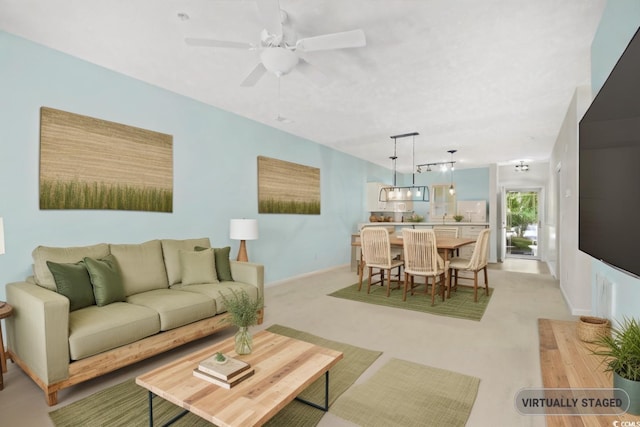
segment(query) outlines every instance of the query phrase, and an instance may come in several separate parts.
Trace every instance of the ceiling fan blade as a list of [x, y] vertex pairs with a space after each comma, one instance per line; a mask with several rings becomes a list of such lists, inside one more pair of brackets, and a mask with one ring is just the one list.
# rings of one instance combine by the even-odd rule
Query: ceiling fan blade
[[193, 46], [216, 47], [225, 48], [248, 49], [253, 48], [253, 45], [243, 42], [226, 41], [209, 39], [195, 38], [185, 38], [186, 44]]
[[329, 80], [327, 76], [321, 71], [314, 66], [309, 63], [304, 59], [300, 58], [296, 69], [311, 81], [315, 85], [319, 87], [323, 87], [329, 84]]
[[259, 9], [262, 20], [266, 30], [271, 34], [281, 36], [282, 34], [282, 17], [279, 4], [279, 0], [257, 0], [257, 4]]
[[262, 63], [258, 63], [256, 66], [243, 81], [241, 84], [242, 87], [250, 87], [255, 85], [262, 77], [266, 73], [266, 69]]
[[363, 30], [359, 29], [350, 31], [329, 34], [301, 39], [296, 43], [296, 48], [306, 51], [306, 52], [311, 51], [348, 48], [361, 47], [366, 46], [366, 38]]

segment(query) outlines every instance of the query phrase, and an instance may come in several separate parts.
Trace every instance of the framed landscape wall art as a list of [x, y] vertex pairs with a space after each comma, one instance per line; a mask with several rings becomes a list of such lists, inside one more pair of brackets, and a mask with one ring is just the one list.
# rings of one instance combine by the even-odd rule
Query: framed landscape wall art
[[40, 209], [103, 209], [172, 212], [173, 186], [173, 155], [172, 151], [173, 137], [169, 135], [45, 107], [41, 107], [40, 131]]
[[320, 169], [262, 156], [258, 156], [258, 213], [304, 214], [319, 215], [321, 202], [320, 191]]

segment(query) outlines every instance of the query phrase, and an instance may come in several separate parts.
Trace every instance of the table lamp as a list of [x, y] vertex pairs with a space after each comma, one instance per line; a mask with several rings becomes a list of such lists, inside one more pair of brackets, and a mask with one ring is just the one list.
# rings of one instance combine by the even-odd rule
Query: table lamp
[[246, 240], [254, 240], [258, 239], [258, 229], [257, 220], [253, 219], [230, 219], [230, 239], [241, 241], [236, 261], [247, 262], [248, 258], [246, 248]]

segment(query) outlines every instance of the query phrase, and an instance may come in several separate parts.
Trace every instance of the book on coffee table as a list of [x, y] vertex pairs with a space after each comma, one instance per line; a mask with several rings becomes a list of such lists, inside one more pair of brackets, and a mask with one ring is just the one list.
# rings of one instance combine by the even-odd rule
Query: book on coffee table
[[222, 364], [216, 361], [216, 356], [214, 355], [200, 362], [198, 368], [202, 372], [227, 382], [233, 381], [232, 379], [250, 368], [250, 364], [241, 360], [228, 357], [226, 362]]
[[199, 378], [210, 382], [224, 388], [229, 389], [234, 386], [253, 375], [255, 371], [254, 369], [245, 370], [231, 378], [229, 381], [226, 381], [202, 371], [197, 368], [193, 370], [193, 375]]

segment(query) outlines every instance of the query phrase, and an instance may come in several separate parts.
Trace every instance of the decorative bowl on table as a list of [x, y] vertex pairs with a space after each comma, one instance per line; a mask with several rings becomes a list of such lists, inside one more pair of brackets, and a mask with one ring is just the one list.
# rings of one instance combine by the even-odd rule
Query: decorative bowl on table
[[215, 355], [214, 360], [216, 363], [222, 365], [222, 364], [226, 364], [228, 362], [228, 358], [222, 353], [218, 352]]

